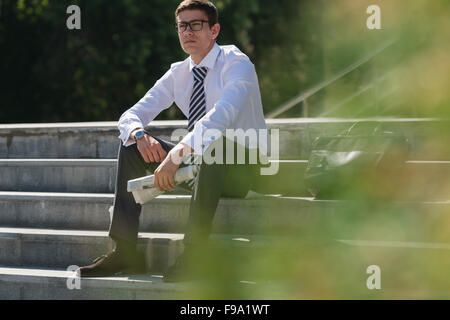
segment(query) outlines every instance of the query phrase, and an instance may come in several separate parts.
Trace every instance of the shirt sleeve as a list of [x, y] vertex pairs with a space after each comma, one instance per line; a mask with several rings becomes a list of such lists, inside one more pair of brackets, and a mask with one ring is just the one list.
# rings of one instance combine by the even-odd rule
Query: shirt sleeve
[[174, 101], [173, 86], [173, 80], [172, 71], [168, 70], [155, 84], [135, 105], [122, 114], [118, 122], [118, 126], [120, 133], [119, 137], [125, 147], [135, 143], [135, 141], [129, 138], [131, 132], [137, 128], [143, 128], [159, 114], [162, 110], [166, 109], [172, 105]]
[[248, 60], [244, 59], [240, 59], [224, 70], [224, 88], [220, 97], [211, 110], [195, 124], [194, 129], [183, 138], [180, 142], [190, 146], [198, 154], [203, 154], [210, 144], [220, 137], [217, 135], [204, 135], [205, 131], [209, 129], [214, 129], [214, 131], [221, 135], [225, 135], [227, 128], [231, 128], [233, 123], [243, 108], [251, 105], [251, 99], [258, 89], [258, 82], [254, 65]]

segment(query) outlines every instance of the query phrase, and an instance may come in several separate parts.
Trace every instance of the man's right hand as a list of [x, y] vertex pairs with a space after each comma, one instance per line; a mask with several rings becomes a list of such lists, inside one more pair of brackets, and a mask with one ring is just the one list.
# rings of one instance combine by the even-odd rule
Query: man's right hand
[[[141, 138], [136, 141], [138, 149], [145, 162], [149, 163], [150, 162], [162, 162], [165, 158], [167, 156], [167, 152], [164, 150], [159, 142], [151, 136], [146, 134]], [[132, 136], [135, 133], [133, 132]]]

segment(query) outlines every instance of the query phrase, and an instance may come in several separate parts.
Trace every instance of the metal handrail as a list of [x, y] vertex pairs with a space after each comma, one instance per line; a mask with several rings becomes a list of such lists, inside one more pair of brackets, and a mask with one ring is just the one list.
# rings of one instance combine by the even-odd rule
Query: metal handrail
[[370, 60], [391, 45], [397, 40], [393, 39], [388, 40], [369, 54], [350, 65], [338, 72], [328, 79], [323, 81], [291, 99], [281, 105], [274, 110], [270, 112], [266, 115], [266, 118], [274, 118], [288, 110], [301, 102], [304, 102], [305, 100], [319, 91], [342, 77]]
[[320, 114], [320, 117], [325, 117], [339, 109], [339, 108], [347, 103], [353, 99], [373, 88], [381, 82], [392, 76], [394, 74], [394, 70], [390, 70], [390, 71], [372, 81], [371, 83], [363, 87], [338, 103], [329, 108]]

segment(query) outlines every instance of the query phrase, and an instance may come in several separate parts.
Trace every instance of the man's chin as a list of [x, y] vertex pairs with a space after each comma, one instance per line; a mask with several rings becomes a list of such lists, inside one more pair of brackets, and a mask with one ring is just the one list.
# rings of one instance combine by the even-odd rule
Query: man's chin
[[196, 50], [197, 49], [191, 46], [187, 45], [188, 46], [183, 46], [183, 50], [188, 54], [190, 55], [195, 54]]

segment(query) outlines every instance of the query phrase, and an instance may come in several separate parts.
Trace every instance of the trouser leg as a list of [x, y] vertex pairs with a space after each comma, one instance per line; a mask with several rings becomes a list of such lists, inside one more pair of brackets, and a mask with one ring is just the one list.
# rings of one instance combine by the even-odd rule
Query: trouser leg
[[191, 198], [189, 210], [189, 216], [184, 238], [184, 245], [196, 245], [198, 246], [204, 244], [210, 233], [214, 216], [222, 191], [222, 185], [224, 177], [224, 169], [217, 165], [201, 165], [198, 179]]
[[114, 239], [126, 240], [132, 243], [136, 243], [137, 239], [137, 234], [141, 205], [136, 203], [131, 192], [127, 192], [127, 184], [128, 180], [140, 177], [145, 176], [148, 165], [143, 159], [139, 152], [135, 144], [127, 147], [120, 146], [118, 158], [118, 164], [116, 177], [115, 194], [112, 217], [109, 232], [109, 236]]
[[[194, 189], [190, 204], [189, 217], [184, 239], [184, 245], [191, 246], [200, 247], [207, 243], [212, 229], [213, 221], [220, 197], [244, 198], [250, 189], [255, 186], [259, 172], [259, 166], [256, 164], [211, 164], [201, 163], [199, 177]], [[248, 160], [248, 150], [246, 150], [246, 156]]]
[[[212, 224], [216, 209], [221, 196], [239, 198], [243, 198], [252, 187], [259, 171], [259, 165], [241, 164], [211, 164], [201, 163], [200, 172], [191, 200], [189, 212], [189, 217], [184, 239], [185, 244], [196, 244], [201, 245], [206, 242], [211, 232]], [[153, 172], [160, 163], [145, 163], [135, 144], [128, 147], [121, 146], [119, 151], [114, 206], [109, 235], [114, 239], [126, 240], [132, 243], [136, 243], [137, 239], [141, 206], [135, 202], [132, 193], [127, 191], [127, 181], [133, 179], [145, 176], [148, 170]], [[175, 145], [155, 137], [161, 144], [168, 153]], [[248, 160], [248, 149], [245, 156]], [[237, 149], [235, 144], [235, 155]]]
[[[117, 170], [113, 211], [109, 232], [109, 236], [115, 240], [125, 240], [133, 244], [137, 242], [141, 205], [136, 203], [131, 192], [127, 192], [127, 184], [129, 180], [142, 177], [148, 174], [147, 171], [154, 172], [160, 163], [158, 162], [150, 163], [146, 163], [143, 159], [135, 144], [125, 147], [121, 144], [118, 155], [118, 165]], [[165, 151], [168, 152], [175, 146], [172, 143], [153, 137], [158, 140]]]

